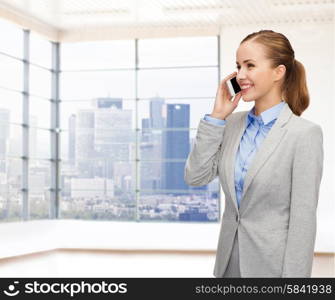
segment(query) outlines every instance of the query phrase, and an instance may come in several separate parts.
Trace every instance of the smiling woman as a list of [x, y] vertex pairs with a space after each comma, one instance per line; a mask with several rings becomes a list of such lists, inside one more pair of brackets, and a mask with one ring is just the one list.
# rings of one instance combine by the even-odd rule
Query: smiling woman
[[[282, 34], [269, 30], [262, 30], [247, 36], [241, 43], [236, 53], [238, 71], [227, 76], [219, 85], [212, 115], [206, 115], [199, 123], [195, 144], [186, 162], [184, 178], [187, 183], [194, 186], [205, 186], [218, 175], [226, 198], [225, 206], [218, 243], [214, 272], [215, 277], [310, 277], [311, 273], [316, 232], [316, 211], [323, 168], [323, 134], [320, 125], [299, 117], [309, 104], [304, 68], [301, 64], [294, 63], [294, 52], [287, 38]], [[242, 90], [233, 100], [226, 83], [230, 79], [235, 76]], [[254, 107], [249, 111], [234, 112], [242, 95], [245, 102], [255, 101]]]
[[[238, 68], [237, 80], [242, 89], [243, 100], [247, 102], [250, 101], [256, 101], [255, 113], [258, 115], [267, 108], [279, 102], [284, 99], [296, 115], [300, 116], [309, 104], [309, 96], [306, 81], [305, 70], [302, 64], [295, 59], [294, 52], [288, 39], [282, 34], [274, 32], [270, 30], [264, 30], [257, 33], [250, 34], [242, 40], [236, 54], [237, 58], [237, 70]], [[242, 67], [239, 62], [239, 59], [243, 60]]]

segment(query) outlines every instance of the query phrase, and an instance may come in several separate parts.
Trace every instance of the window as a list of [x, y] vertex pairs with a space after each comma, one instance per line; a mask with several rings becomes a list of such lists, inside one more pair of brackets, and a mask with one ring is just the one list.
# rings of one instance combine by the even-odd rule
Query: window
[[60, 144], [55, 144], [54, 112], [53, 96], [55, 72], [52, 68], [52, 51], [55, 45], [38, 35], [1, 21], [0, 26], [3, 33], [0, 38], [0, 95], [2, 100], [0, 106], [0, 220], [37, 219], [50, 218], [55, 205], [52, 196], [54, 192], [53, 177], [58, 175], [53, 167], [56, 147], [60, 148], [60, 218], [68, 218], [98, 220], [211, 222], [219, 220], [219, 186], [218, 179], [203, 187], [191, 187], [184, 182], [183, 176], [186, 159], [193, 145], [199, 121], [212, 105], [218, 81], [217, 37], [170, 38], [139, 40], [124, 40], [60, 44]]
[[[49, 218], [50, 204], [50, 160], [51, 156], [50, 133], [50, 124], [51, 72], [51, 43], [39, 36], [23, 30], [9, 23], [0, 20], [0, 28], [2, 33], [0, 39], [0, 95], [1, 99], [0, 112], [0, 220], [9, 221], [19, 220], [23, 218], [35, 219], [40, 218]], [[30, 53], [30, 57], [25, 57], [26, 53]], [[30, 82], [29, 87], [24, 82]], [[28, 182], [27, 187], [22, 182]]]
[[30, 31], [29, 38], [30, 55], [29, 60], [29, 120], [29, 171], [28, 175], [29, 193], [29, 199], [28, 199], [30, 219], [44, 219], [50, 217], [49, 213], [51, 209], [50, 195], [51, 179], [51, 131], [50, 133], [51, 125], [51, 90], [52, 78], [51, 74], [52, 56], [52, 46], [51, 42]]
[[22, 194], [21, 189], [22, 167], [22, 162], [21, 158], [22, 154], [22, 96], [21, 92], [23, 87], [23, 64], [22, 60], [23, 50], [23, 31], [8, 23], [0, 20], [0, 28], [1, 32], [0, 41], [0, 95], [1, 99], [0, 106], [0, 198], [0, 220], [10, 221], [20, 220], [22, 216]]
[[61, 176], [62, 187], [61, 200], [61, 217], [66, 218], [121, 220], [133, 221], [136, 217], [136, 180], [136, 163], [135, 159], [136, 143], [135, 75], [134, 64], [135, 51], [135, 41], [130, 41], [97, 42], [62, 44], [61, 51], [61, 146], [61, 157], [62, 161]]
[[[158, 221], [217, 221], [219, 217], [218, 205], [219, 185], [217, 179], [207, 186], [195, 188], [187, 185], [183, 179], [184, 165], [194, 139], [199, 120], [208, 109], [215, 96], [218, 78], [217, 37], [195, 38], [185, 38], [146, 40], [140, 40], [136, 49], [133, 41], [123, 41], [63, 44], [61, 49], [61, 127], [62, 183], [61, 216], [65, 218]], [[139, 64], [134, 64], [137, 50]]]
[[176, 38], [140, 40], [138, 50], [139, 56], [138, 87], [139, 106], [138, 113], [138, 126], [140, 134], [139, 152], [140, 178], [140, 194], [138, 200], [139, 220], [202, 222], [219, 221], [219, 184], [217, 178], [207, 186], [195, 187], [188, 186], [184, 181], [184, 170], [186, 159], [192, 147], [199, 121], [210, 107], [214, 98], [218, 80], [217, 41], [216, 37], [193, 37], [191, 38]]

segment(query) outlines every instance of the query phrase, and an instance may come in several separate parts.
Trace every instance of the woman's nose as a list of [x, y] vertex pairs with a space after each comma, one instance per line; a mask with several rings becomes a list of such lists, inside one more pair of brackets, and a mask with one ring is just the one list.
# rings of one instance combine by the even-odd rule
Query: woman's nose
[[245, 79], [246, 78], [244, 73], [240, 71], [239, 70], [236, 76], [236, 79], [238, 83], [239, 83]]

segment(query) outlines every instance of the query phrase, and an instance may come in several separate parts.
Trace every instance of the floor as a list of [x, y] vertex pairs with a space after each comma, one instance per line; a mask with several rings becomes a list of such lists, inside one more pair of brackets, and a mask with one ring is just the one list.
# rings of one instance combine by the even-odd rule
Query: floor
[[[120, 277], [213, 277], [212, 272], [215, 257], [213, 253], [201, 253], [197, 254], [189, 253], [157, 253], [153, 252], [143, 253], [136, 253], [130, 252], [125, 254], [120, 252], [88, 250], [68, 250], [64, 249], [51, 251], [7, 259], [0, 259], [0, 277]], [[312, 277], [335, 277], [335, 261], [334, 254], [323, 254], [321, 255], [315, 255], [313, 266]]]

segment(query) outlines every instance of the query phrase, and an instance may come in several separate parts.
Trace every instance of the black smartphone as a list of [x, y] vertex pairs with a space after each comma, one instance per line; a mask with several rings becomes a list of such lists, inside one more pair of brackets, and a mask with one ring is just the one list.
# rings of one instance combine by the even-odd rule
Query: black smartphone
[[233, 96], [237, 94], [237, 93], [241, 91], [241, 89], [238, 83], [237, 84], [236, 76], [227, 81], [227, 83], [229, 90], [232, 95]]

